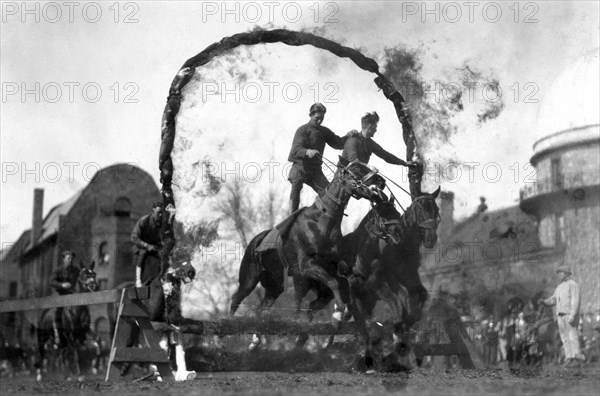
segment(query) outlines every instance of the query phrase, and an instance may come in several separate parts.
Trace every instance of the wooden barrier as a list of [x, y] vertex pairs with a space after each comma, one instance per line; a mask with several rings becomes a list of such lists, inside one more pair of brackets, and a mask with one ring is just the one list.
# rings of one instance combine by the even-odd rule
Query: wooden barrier
[[[291, 322], [279, 320], [260, 320], [253, 318], [235, 317], [237, 318], [226, 318], [210, 321], [202, 321], [184, 320], [181, 324], [180, 328], [183, 333], [199, 335], [214, 335], [221, 336], [247, 334], [290, 335], [297, 335], [303, 333], [311, 335], [331, 335], [352, 334], [356, 332], [354, 322], [343, 322], [336, 326], [326, 323]], [[415, 356], [420, 359], [426, 356], [449, 356], [456, 355], [461, 366], [466, 369], [483, 368], [483, 362], [472, 343], [468, 338], [466, 330], [460, 320], [449, 319], [444, 321], [444, 330], [448, 336], [450, 342], [431, 344], [418, 343], [412, 345]]]
[[260, 320], [253, 318], [236, 317], [234, 318], [224, 318], [216, 320], [208, 321], [183, 320], [180, 324], [181, 333], [200, 335], [214, 335], [221, 336], [245, 334], [260, 334], [279, 335], [283, 336], [287, 335], [291, 335], [295, 336], [299, 334], [304, 333], [311, 335], [332, 335], [351, 334], [355, 333], [355, 327], [353, 322], [342, 322], [338, 326], [328, 323], [295, 322], [279, 320]]
[[[164, 378], [172, 379], [173, 375], [169, 366], [169, 360], [166, 352], [159, 347], [160, 337], [153, 327], [149, 318], [148, 311], [141, 301], [149, 298], [149, 287], [138, 289], [123, 289], [121, 293], [115, 327], [105, 381], [118, 379], [120, 375], [119, 371], [124, 363], [138, 362], [143, 363], [152, 363], [156, 365], [160, 374]], [[126, 345], [133, 321], [140, 327], [140, 340], [144, 348], [129, 347]], [[130, 290], [136, 291], [135, 297]]]
[[[116, 324], [107, 371], [106, 381], [111, 373], [111, 364], [118, 367], [125, 362], [136, 362], [153, 363], [157, 365], [160, 375], [164, 378], [171, 378], [172, 374], [169, 367], [167, 354], [159, 346], [159, 337], [149, 319], [148, 313], [141, 301], [149, 298], [150, 291], [148, 287], [130, 288], [118, 290], [110, 290], [88, 293], [77, 293], [67, 295], [5, 301], [0, 303], [0, 313], [39, 310], [62, 307], [102, 304], [119, 304]], [[125, 321], [135, 321], [140, 327], [140, 332], [145, 348], [129, 348], [125, 347], [126, 340], [129, 335], [123, 323]], [[112, 370], [113, 375], [109, 378], [119, 378], [114, 375], [116, 370]]]
[[[121, 295], [121, 290], [107, 290], [103, 291], [90, 293], [81, 293], [65, 295], [60, 295], [37, 298], [27, 299], [12, 300], [0, 302], [0, 313], [48, 309], [50, 308], [65, 307], [83, 305], [88, 305], [112, 303], [119, 302]], [[127, 292], [133, 296], [136, 292]]]
[[[141, 301], [149, 298], [149, 287], [142, 287], [58, 296], [8, 301], [0, 302], [0, 313], [36, 310], [70, 306], [119, 303], [118, 313], [106, 378], [118, 379], [118, 370], [111, 370], [111, 365], [119, 369], [124, 362], [143, 362], [156, 364], [162, 377], [172, 378], [166, 353], [159, 346], [159, 337], [157, 331], [166, 329], [166, 325], [162, 323], [150, 322], [147, 311]], [[329, 323], [292, 322], [279, 320], [258, 320], [254, 318], [235, 317], [209, 321], [200, 321], [185, 319], [180, 323], [181, 333], [201, 335], [216, 335], [220, 336], [246, 334], [297, 335], [303, 333], [311, 335], [330, 335], [355, 334], [354, 322], [343, 322], [336, 326]], [[415, 357], [457, 355], [462, 368], [483, 368], [483, 361], [466, 335], [466, 330], [459, 320], [444, 320], [444, 328], [450, 340], [448, 344], [413, 344]], [[125, 346], [128, 326], [123, 323], [135, 321], [140, 327], [144, 348], [129, 348]]]

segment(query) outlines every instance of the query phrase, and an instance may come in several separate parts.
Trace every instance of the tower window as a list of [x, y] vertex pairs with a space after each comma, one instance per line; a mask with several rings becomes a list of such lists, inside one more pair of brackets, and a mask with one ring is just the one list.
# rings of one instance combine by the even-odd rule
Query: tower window
[[551, 161], [551, 181], [553, 189], [554, 190], [561, 190], [563, 187], [563, 180], [560, 167], [561, 163], [560, 158], [552, 158]]
[[98, 260], [100, 265], [106, 265], [109, 263], [110, 259], [109, 249], [108, 242], [105, 241], [100, 244], [98, 252]]
[[114, 215], [117, 216], [128, 217], [130, 216], [131, 208], [131, 204], [130, 200], [126, 197], [120, 197], [116, 199], [114, 206]]

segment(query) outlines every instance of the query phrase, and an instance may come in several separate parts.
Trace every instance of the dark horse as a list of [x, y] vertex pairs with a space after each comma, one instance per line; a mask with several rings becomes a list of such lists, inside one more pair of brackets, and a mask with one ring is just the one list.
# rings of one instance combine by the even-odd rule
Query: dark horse
[[[234, 314], [243, 300], [252, 292], [260, 281], [266, 292], [261, 304], [261, 308], [270, 308], [284, 290], [285, 270], [289, 267], [288, 274], [293, 275], [296, 305], [299, 312], [303, 300], [309, 290], [316, 290], [317, 298], [309, 304], [308, 316], [311, 321], [314, 312], [323, 308], [334, 298], [336, 303], [335, 317], [340, 317], [347, 300], [347, 284], [343, 278], [338, 275], [338, 263], [342, 258], [341, 246], [342, 236], [340, 228], [344, 210], [351, 197], [373, 199], [380, 194], [380, 190], [386, 182], [367, 164], [356, 162], [350, 163], [341, 157], [338, 169], [333, 180], [317, 198], [312, 206], [300, 209], [291, 216], [289, 228], [281, 232], [277, 229], [263, 231], [252, 239], [247, 248], [241, 263], [239, 274], [239, 287], [231, 299], [230, 314]], [[261, 241], [270, 239], [267, 235], [274, 232], [282, 236], [278, 243], [269, 243], [271, 249], [260, 251]]]
[[[420, 264], [420, 247], [433, 248], [437, 241], [437, 228], [440, 219], [439, 210], [435, 202], [440, 188], [432, 194], [424, 194], [415, 198], [404, 214], [400, 215], [390, 200], [377, 204], [365, 217], [355, 231], [345, 236], [343, 242], [344, 258], [349, 267], [344, 270], [349, 281], [352, 311], [358, 331], [366, 348], [365, 359], [367, 366], [372, 365], [371, 350], [371, 341], [378, 343], [380, 339], [370, 340], [367, 322], [371, 319], [377, 301], [382, 300], [389, 304], [395, 319], [395, 331], [399, 341], [403, 340], [405, 332], [420, 319], [428, 294], [421, 281], [418, 271]], [[406, 349], [405, 342], [398, 342], [398, 348]]]
[[[90, 321], [90, 315], [88, 306], [81, 306], [65, 307], [62, 312], [61, 343], [62, 347], [60, 355], [66, 355], [66, 364], [71, 363], [73, 368], [72, 372], [81, 380], [82, 376], [81, 364], [79, 352], [87, 339], [87, 335], [91, 332]], [[51, 342], [54, 338], [54, 331], [52, 325], [52, 320], [44, 321], [43, 317], [49, 317], [46, 311], [39, 323], [37, 329], [37, 342], [38, 352], [35, 365], [36, 369], [36, 378], [38, 381], [42, 380], [42, 373], [43, 363], [47, 353], [47, 348], [51, 347]], [[89, 268], [84, 266], [80, 270], [75, 291], [77, 293], [82, 293], [93, 292], [97, 290], [97, 281], [93, 261]]]

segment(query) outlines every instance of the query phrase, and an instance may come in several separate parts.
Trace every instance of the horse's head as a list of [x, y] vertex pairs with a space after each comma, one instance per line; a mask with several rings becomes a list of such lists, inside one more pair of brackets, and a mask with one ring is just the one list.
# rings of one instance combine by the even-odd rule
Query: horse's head
[[342, 182], [346, 187], [347, 192], [357, 199], [365, 198], [371, 200], [381, 199], [382, 192], [385, 185], [385, 181], [381, 175], [379, 175], [377, 169], [365, 163], [357, 161], [349, 162], [341, 156], [338, 165], [338, 171], [337, 175], [341, 178]]
[[433, 194], [424, 193], [413, 199], [412, 205], [408, 208], [405, 214], [407, 223], [410, 227], [418, 228], [420, 239], [424, 246], [429, 249], [433, 248], [437, 242], [437, 228], [441, 219], [439, 213], [439, 209], [435, 201], [440, 191], [440, 186]]
[[372, 234], [383, 239], [388, 243], [393, 244], [398, 244], [401, 240], [401, 225], [400, 221], [401, 215], [396, 209], [393, 202], [393, 197], [387, 200], [384, 193], [380, 193], [383, 200], [373, 205], [373, 208], [369, 214], [368, 221], [366, 225], [368, 231]]
[[194, 278], [196, 274], [195, 268], [189, 262], [185, 262], [180, 266], [173, 270], [169, 270], [168, 275], [174, 280], [180, 281], [185, 284], [190, 283]]
[[95, 264], [92, 260], [92, 263], [87, 268], [84, 264], [79, 272], [78, 281], [80, 291], [85, 292], [93, 292], [98, 289], [97, 276], [96, 272], [94, 270]]

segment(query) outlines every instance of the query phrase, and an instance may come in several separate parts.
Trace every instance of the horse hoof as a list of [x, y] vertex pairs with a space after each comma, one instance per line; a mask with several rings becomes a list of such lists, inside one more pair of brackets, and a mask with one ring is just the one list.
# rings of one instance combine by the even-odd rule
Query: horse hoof
[[342, 320], [345, 321], [349, 321], [352, 317], [353, 316], [347, 306], [344, 310], [342, 317]]
[[175, 376], [175, 381], [179, 381], [177, 382], [183, 381], [192, 380], [196, 378], [196, 372], [194, 371], [187, 371], [183, 370], [185, 371], [181, 371], [175, 372], [174, 378]]
[[36, 376], [36, 381], [38, 382], [42, 381], [42, 378], [41, 374], [38, 373]]
[[248, 347], [248, 350], [251, 351], [255, 350], [258, 346], [260, 343], [260, 337], [257, 336], [259, 335], [253, 334], [251, 343], [250, 344]]
[[332, 321], [333, 323], [337, 323], [342, 321], [342, 317], [343, 315], [342, 311], [335, 311], [332, 315]]

